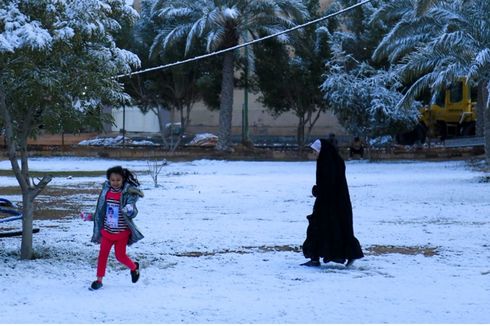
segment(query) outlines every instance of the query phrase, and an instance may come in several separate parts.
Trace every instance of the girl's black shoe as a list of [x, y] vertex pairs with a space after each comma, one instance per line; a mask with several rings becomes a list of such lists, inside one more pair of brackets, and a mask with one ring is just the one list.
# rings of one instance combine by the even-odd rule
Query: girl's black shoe
[[102, 282], [95, 280], [97, 281], [95, 281], [91, 284], [91, 288], [92, 290], [96, 290], [100, 289], [103, 285]]
[[131, 275], [132, 283], [136, 283], [138, 280], [140, 275], [139, 270], [139, 263], [137, 262], [135, 262], [136, 268], [134, 271], [131, 271]]

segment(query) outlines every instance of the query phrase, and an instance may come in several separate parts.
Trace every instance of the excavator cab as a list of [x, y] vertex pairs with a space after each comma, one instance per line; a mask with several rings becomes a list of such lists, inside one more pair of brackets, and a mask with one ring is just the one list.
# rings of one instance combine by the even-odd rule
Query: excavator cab
[[428, 129], [429, 136], [438, 136], [443, 140], [450, 136], [469, 136], [475, 134], [476, 116], [475, 105], [476, 107], [476, 88], [472, 89], [463, 78], [444, 90], [436, 92], [429, 106], [423, 108], [421, 114], [421, 121]]
[[[424, 143], [426, 137], [433, 138], [439, 137], [442, 141], [451, 136], [468, 136], [475, 135], [476, 119], [476, 111], [477, 91], [476, 87], [471, 87], [463, 77], [446, 89], [434, 93], [429, 104], [423, 107], [420, 111], [421, 115], [419, 123], [414, 130], [398, 139], [411, 139], [411, 143], [404, 142], [410, 145], [417, 142]], [[406, 135], [413, 135], [410, 138]]]

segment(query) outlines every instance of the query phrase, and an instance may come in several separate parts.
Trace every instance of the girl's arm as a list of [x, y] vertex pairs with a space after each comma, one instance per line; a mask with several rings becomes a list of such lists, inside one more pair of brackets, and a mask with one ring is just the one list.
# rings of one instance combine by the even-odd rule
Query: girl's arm
[[126, 214], [128, 218], [133, 218], [137, 215], [138, 211], [136, 205], [135, 205], [139, 197], [143, 197], [144, 195], [142, 191], [137, 188], [132, 187], [128, 189], [128, 192], [125, 206], [123, 207], [122, 211]]

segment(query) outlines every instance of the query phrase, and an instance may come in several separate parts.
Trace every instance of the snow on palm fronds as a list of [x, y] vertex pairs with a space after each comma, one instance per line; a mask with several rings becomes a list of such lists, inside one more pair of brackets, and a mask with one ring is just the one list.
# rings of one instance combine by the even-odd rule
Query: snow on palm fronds
[[[250, 40], [251, 35], [258, 35], [250, 31], [262, 31], [269, 34], [284, 30], [287, 27], [293, 26], [296, 22], [302, 20], [307, 15], [304, 7], [301, 2], [290, 0], [268, 1], [249, 0], [245, 1], [230, 0], [217, 3], [213, 1], [203, 1], [185, 0], [183, 1], [157, 1], [152, 5], [151, 14], [153, 18], [162, 22], [160, 32], [154, 41], [151, 49], [153, 54], [159, 47], [164, 51], [179, 39], [186, 38], [186, 54], [193, 47], [196, 40], [202, 38], [206, 40], [207, 51], [214, 51], [221, 48], [235, 45], [245, 39]], [[238, 42], [235, 44], [227, 44], [230, 42]]]
[[490, 79], [490, 15], [490, 1], [468, 0], [445, 1], [441, 0], [422, 0], [414, 1], [404, 0], [396, 3], [391, 3], [379, 10], [373, 19], [383, 17], [400, 18], [400, 22], [385, 37], [376, 50], [373, 57], [379, 59], [386, 57], [393, 64], [399, 63], [398, 70], [403, 80], [414, 83], [407, 92], [401, 104], [407, 104], [427, 88], [440, 89], [447, 86], [464, 75], [468, 81], [476, 83]]

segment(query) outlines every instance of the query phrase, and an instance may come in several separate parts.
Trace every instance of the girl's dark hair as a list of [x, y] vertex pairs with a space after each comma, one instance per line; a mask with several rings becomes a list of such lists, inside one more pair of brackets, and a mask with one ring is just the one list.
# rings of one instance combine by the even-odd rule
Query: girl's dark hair
[[123, 177], [123, 181], [124, 183], [128, 182], [134, 186], [139, 186], [140, 184], [135, 174], [129, 170], [125, 168], [122, 168], [122, 166], [116, 166], [109, 168], [106, 172], [106, 176], [108, 180], [110, 179], [110, 175], [114, 173], [117, 174], [121, 175]]

